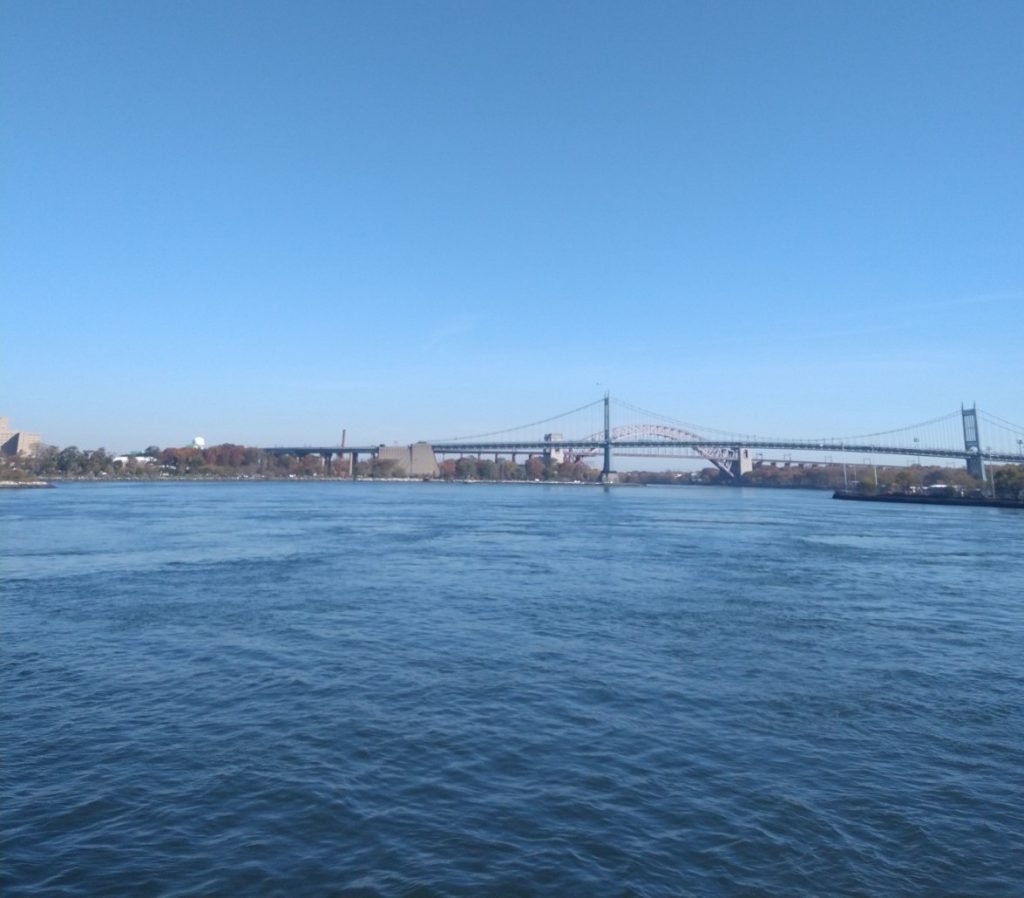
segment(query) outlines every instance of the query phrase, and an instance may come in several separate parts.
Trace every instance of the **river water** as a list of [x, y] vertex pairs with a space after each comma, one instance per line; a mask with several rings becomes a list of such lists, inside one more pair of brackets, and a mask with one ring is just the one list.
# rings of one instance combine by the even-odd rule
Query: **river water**
[[832, 502], [826, 493], [736, 489], [343, 483], [67, 484], [55, 490], [0, 492], [2, 666], [0, 891], [11, 896], [665, 896], [1019, 896], [1024, 894], [1024, 512]]

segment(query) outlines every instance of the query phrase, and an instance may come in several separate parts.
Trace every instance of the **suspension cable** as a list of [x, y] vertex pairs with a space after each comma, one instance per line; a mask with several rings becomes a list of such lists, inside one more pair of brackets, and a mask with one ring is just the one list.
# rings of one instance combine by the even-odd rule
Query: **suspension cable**
[[881, 436], [885, 436], [914, 430], [951, 420], [961, 414], [958, 411], [925, 421], [885, 431], [850, 436], [822, 438], [822, 439], [846, 441], [864, 439]]
[[1016, 433], [1024, 433], [1024, 426], [1018, 425], [1008, 421], [990, 412], [978, 408], [978, 412], [990, 423], [994, 423], [1002, 426]]
[[538, 426], [552, 422], [583, 411], [603, 403], [603, 398], [573, 409], [541, 420], [485, 433], [429, 440], [433, 443], [452, 443], [460, 441], [476, 440], [510, 433], [516, 431]]
[[[847, 436], [802, 438], [802, 441], [810, 442], [815, 441], [850, 441], [890, 435], [926, 427], [955, 418], [961, 412], [953, 412], [929, 420], [885, 431]], [[698, 431], [713, 432], [730, 436], [754, 438], [755, 434], [743, 434], [738, 432], [706, 427], [686, 422], [666, 416], [638, 406], [617, 398], [616, 402], [636, 412], [647, 415], [678, 425]]]

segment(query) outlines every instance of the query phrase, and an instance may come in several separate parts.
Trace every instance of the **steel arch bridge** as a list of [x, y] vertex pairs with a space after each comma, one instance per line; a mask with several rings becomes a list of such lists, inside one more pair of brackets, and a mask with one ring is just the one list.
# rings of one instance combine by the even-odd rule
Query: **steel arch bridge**
[[[749, 458], [749, 447], [735, 447], [708, 443], [700, 436], [678, 427], [659, 424], [631, 424], [612, 427], [609, 432], [612, 452], [619, 449], [622, 455], [648, 456], [657, 454], [657, 450], [665, 448], [680, 449], [690, 449], [697, 456], [709, 462], [731, 477], [735, 477], [744, 460]], [[598, 449], [588, 448], [575, 451], [570, 450], [570, 455], [576, 460], [597, 455]], [[586, 436], [583, 441], [600, 442], [603, 448], [603, 435], [599, 432]]]

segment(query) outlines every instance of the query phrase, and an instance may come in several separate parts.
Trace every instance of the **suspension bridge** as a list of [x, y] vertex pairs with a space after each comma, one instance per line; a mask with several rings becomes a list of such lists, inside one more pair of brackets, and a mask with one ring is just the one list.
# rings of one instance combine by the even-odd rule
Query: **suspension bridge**
[[406, 446], [366, 445], [336, 446], [276, 446], [263, 449], [269, 454], [320, 455], [328, 466], [336, 456], [347, 457], [351, 473], [361, 457], [392, 458], [412, 475], [436, 463], [437, 457], [493, 455], [497, 458], [539, 457], [556, 462], [590, 460], [601, 465], [602, 477], [612, 477], [614, 457], [646, 457], [703, 460], [734, 479], [751, 470], [754, 464], [767, 459], [764, 453], [783, 452], [790, 462], [795, 452], [803, 462], [827, 463], [848, 458], [899, 457], [920, 463], [924, 459], [948, 462], [964, 461], [970, 474], [984, 481], [986, 463], [1024, 463], [1024, 427], [971, 405], [929, 420], [885, 431], [855, 435], [802, 438], [770, 437], [727, 431], [688, 423], [606, 396], [564, 413], [499, 431], [420, 441]]

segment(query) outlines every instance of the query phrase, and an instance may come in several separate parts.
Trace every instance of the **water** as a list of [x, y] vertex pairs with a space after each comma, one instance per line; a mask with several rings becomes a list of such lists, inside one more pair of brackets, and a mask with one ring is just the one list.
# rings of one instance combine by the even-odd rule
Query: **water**
[[712, 489], [398, 484], [69, 484], [52, 491], [0, 493], [2, 668], [2, 891], [5, 896], [620, 896], [1024, 895], [1024, 513], [998, 509], [897, 507], [833, 502], [823, 493]]

